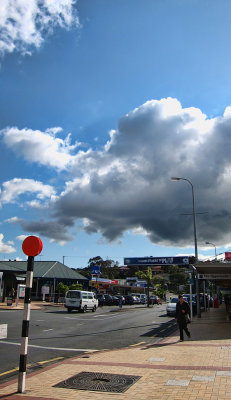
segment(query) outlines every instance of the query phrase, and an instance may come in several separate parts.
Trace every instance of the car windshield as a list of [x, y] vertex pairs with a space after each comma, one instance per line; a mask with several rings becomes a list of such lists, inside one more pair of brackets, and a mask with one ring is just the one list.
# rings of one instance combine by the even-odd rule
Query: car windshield
[[79, 299], [80, 297], [80, 292], [73, 291], [69, 291], [69, 293], [68, 291], [66, 297], [69, 298], [75, 298]]

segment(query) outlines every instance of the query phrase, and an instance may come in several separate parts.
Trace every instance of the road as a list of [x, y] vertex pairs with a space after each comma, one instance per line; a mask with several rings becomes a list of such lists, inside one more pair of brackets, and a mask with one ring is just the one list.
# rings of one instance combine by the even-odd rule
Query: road
[[[174, 319], [166, 316], [165, 305], [156, 305], [150, 308], [142, 306], [124, 306], [121, 311], [116, 307], [109, 307], [99, 308], [96, 313], [88, 312], [83, 314], [76, 312], [69, 313], [62, 307], [46, 307], [42, 310], [32, 310], [30, 316], [29, 337], [27, 365], [28, 371], [43, 367], [49, 363], [57, 361], [64, 358], [82, 354], [88, 352], [105, 349], [113, 349], [137, 345], [142, 342], [153, 343], [166, 336], [176, 329], [176, 327]], [[0, 324], [7, 324], [8, 330], [7, 339], [0, 339], [0, 359], [5, 361], [0, 363], [0, 382], [8, 379], [17, 373], [17, 368], [19, 363], [21, 336], [21, 330], [23, 315], [23, 311], [0, 310]]]

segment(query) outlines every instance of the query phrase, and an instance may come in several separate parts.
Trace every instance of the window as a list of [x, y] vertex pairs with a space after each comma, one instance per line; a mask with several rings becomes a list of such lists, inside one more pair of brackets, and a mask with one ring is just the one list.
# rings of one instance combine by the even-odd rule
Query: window
[[66, 297], [69, 298], [74, 298], [79, 299], [80, 297], [80, 292], [74, 291], [71, 291], [67, 292], [67, 293]]

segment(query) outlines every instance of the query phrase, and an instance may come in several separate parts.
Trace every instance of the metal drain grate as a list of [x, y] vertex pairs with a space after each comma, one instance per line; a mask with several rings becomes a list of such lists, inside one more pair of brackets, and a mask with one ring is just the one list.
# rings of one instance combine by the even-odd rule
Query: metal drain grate
[[95, 391], [108, 392], [123, 393], [131, 386], [141, 378], [141, 376], [125, 375], [114, 374], [110, 374], [98, 372], [82, 372], [78, 374], [71, 377], [66, 380], [54, 385], [54, 387], [82, 390]]

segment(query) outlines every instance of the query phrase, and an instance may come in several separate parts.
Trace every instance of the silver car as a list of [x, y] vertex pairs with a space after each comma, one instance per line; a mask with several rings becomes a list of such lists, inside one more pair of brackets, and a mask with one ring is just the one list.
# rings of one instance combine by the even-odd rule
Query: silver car
[[177, 298], [179, 297], [174, 297], [169, 301], [171, 302], [167, 303], [166, 310], [166, 312], [168, 316], [175, 316], [176, 312], [176, 305], [179, 299]]

